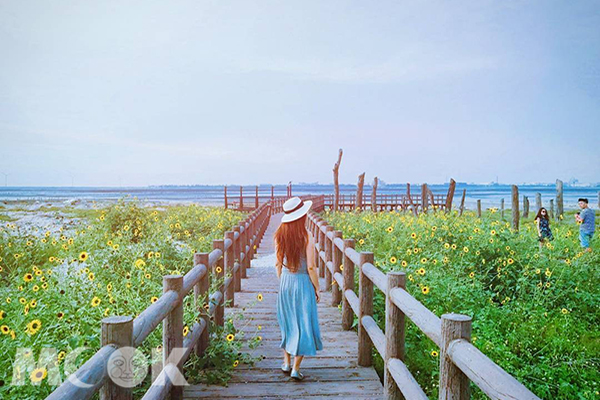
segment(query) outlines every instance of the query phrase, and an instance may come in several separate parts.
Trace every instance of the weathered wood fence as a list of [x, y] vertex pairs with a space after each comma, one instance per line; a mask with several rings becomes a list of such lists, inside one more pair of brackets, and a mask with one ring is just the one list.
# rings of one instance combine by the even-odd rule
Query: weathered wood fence
[[[250, 267], [250, 261], [266, 229], [270, 214], [270, 203], [265, 203], [225, 234], [224, 239], [214, 240], [212, 253], [195, 253], [194, 258], [194, 266], [185, 276], [171, 275], [163, 277], [163, 295], [134, 319], [128, 316], [109, 317], [101, 321], [102, 347], [59, 387], [48, 396], [46, 400], [89, 399], [99, 390], [101, 400], [132, 400], [132, 390], [114, 384], [107, 374], [107, 363], [111, 355], [123, 346], [138, 347], [162, 321], [163, 325], [163, 369], [143, 398], [144, 400], [163, 399], [169, 396], [173, 400], [182, 399], [183, 387], [175, 385], [169, 379], [175, 369], [181, 371], [183, 363], [193, 351], [200, 355], [207, 348], [210, 339], [209, 330], [211, 317], [215, 324], [223, 326], [224, 320], [224, 302], [234, 303], [235, 292], [241, 291], [241, 279], [246, 277], [246, 269]], [[198, 314], [198, 320], [184, 340], [183, 333], [183, 301], [192, 291]], [[183, 360], [176, 365], [168, 362], [168, 357], [174, 348], [185, 348]], [[221, 283], [219, 289], [209, 295], [210, 279], [211, 275]]]
[[286, 188], [286, 195], [275, 195], [275, 186], [265, 187], [258, 186], [248, 187], [239, 186], [239, 188], [233, 190], [225, 185], [223, 190], [224, 206], [227, 209], [234, 209], [240, 211], [251, 211], [257, 209], [260, 205], [277, 198], [284, 198], [286, 199], [292, 196], [292, 185], [290, 181]]
[[[483, 392], [493, 399], [512, 400], [517, 399], [522, 400], [539, 399], [519, 382], [487, 357], [470, 343], [471, 329], [471, 317], [457, 314], [444, 314], [440, 319], [406, 291], [406, 277], [404, 272], [390, 272], [386, 275], [375, 266], [373, 253], [355, 251], [355, 239], [344, 239], [342, 231], [336, 231], [314, 212], [320, 209], [316, 208], [309, 213], [307, 228], [315, 239], [316, 259], [320, 276], [325, 278], [326, 288], [332, 290], [332, 306], [342, 305], [342, 326], [347, 330], [352, 328], [354, 315], [358, 315], [358, 363], [362, 366], [371, 366], [373, 346], [385, 361], [384, 386], [386, 399], [427, 399], [426, 395], [405, 365], [405, 322], [406, 316], [440, 348], [440, 363], [439, 400], [466, 400], [470, 398], [470, 381], [474, 382]], [[385, 331], [381, 330], [373, 318], [374, 287], [382, 291], [386, 297], [386, 314]], [[359, 294], [355, 294], [355, 267], [358, 271]]]

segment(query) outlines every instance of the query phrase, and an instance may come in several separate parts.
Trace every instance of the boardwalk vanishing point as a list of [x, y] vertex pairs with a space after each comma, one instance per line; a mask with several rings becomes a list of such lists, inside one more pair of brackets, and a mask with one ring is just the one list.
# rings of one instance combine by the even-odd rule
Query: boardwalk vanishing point
[[[381, 399], [383, 395], [383, 387], [377, 374], [372, 367], [361, 367], [357, 365], [358, 337], [354, 330], [343, 330], [341, 323], [341, 313], [339, 309], [331, 306], [331, 291], [324, 291], [325, 283], [322, 277], [320, 281], [322, 296], [318, 309], [323, 348], [315, 357], [306, 357], [303, 361], [301, 368], [306, 377], [302, 382], [290, 381], [289, 375], [284, 374], [280, 369], [283, 354], [279, 346], [281, 339], [279, 327], [276, 317], [276, 301], [279, 282], [275, 270], [275, 251], [272, 238], [275, 231], [279, 225], [282, 213], [271, 215], [266, 232], [257, 250], [256, 259], [251, 261], [252, 267], [247, 270], [248, 279], [242, 279], [242, 291], [237, 293], [235, 307], [225, 309], [227, 314], [243, 312], [245, 318], [235, 322], [248, 333], [254, 333], [260, 324], [262, 344], [255, 349], [247, 350], [254, 356], [265, 356], [253, 366], [241, 365], [235, 369], [232, 379], [227, 387], [215, 385], [191, 385], [184, 390], [184, 399], [227, 399], [231, 398], [252, 399], [318, 399], [341, 398], [362, 400], [367, 399]], [[258, 293], [263, 295], [263, 302], [256, 303]]]

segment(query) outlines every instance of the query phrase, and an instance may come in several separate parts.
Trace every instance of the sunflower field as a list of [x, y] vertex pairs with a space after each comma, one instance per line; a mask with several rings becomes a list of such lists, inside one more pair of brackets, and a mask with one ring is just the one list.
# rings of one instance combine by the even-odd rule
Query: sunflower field
[[[55, 387], [49, 380], [47, 368], [37, 363], [46, 348], [55, 348], [57, 353], [52, 359], [64, 379], [71, 372], [62, 367], [74, 349], [88, 348], [76, 356], [75, 364], [80, 367], [100, 346], [100, 321], [105, 317], [115, 315], [137, 316], [162, 294], [162, 276], [170, 274], [185, 274], [192, 266], [194, 252], [211, 252], [213, 239], [223, 238], [223, 234], [244, 217], [242, 213], [215, 207], [186, 206], [142, 207], [136, 200], [121, 200], [111, 206], [90, 210], [85, 217], [67, 221], [57, 229], [42, 227], [21, 230], [15, 223], [7, 222], [0, 229], [0, 399], [44, 399]], [[241, 341], [226, 340], [236, 334], [232, 321], [228, 319], [224, 331], [210, 330], [223, 337], [215, 339], [207, 351], [208, 360], [189, 360], [203, 366], [219, 361], [219, 374], [206, 377], [212, 383], [225, 382], [236, 363], [248, 361], [240, 351]], [[142, 345], [143, 354], [151, 354], [150, 348], [161, 352], [161, 324]], [[184, 335], [188, 334], [196, 318], [192, 297], [185, 299]]]
[[[578, 228], [569, 214], [559, 223], [550, 223], [555, 239], [539, 249], [536, 228], [531, 218], [521, 220], [520, 232], [511, 231], [509, 220], [504, 220], [495, 209], [490, 209], [480, 218], [469, 212], [460, 217], [455, 213], [431, 213], [415, 216], [398, 212], [324, 213], [323, 217], [346, 237], [356, 239], [356, 250], [374, 252], [377, 267], [384, 271], [406, 271], [408, 292], [438, 316], [451, 312], [469, 315], [473, 318], [472, 342], [475, 346], [542, 399], [598, 399], [600, 378], [600, 291], [600, 240], [594, 239], [591, 253], [581, 251]], [[439, 348], [411, 323], [407, 323], [406, 358], [408, 367], [430, 398], [438, 398]], [[375, 289], [375, 318], [383, 330], [385, 323], [385, 305], [383, 293]], [[472, 385], [474, 399], [488, 398]], [[382, 371], [382, 359], [376, 355], [377, 368]]]

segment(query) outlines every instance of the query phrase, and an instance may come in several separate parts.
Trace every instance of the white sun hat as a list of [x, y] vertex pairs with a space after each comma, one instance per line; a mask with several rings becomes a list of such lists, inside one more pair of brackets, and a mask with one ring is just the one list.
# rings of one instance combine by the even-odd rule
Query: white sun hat
[[309, 200], [305, 201], [302, 200], [298, 197], [292, 197], [285, 202], [282, 207], [284, 212], [284, 214], [281, 220], [281, 223], [285, 223], [294, 221], [302, 217], [307, 214], [312, 205], [312, 201]]

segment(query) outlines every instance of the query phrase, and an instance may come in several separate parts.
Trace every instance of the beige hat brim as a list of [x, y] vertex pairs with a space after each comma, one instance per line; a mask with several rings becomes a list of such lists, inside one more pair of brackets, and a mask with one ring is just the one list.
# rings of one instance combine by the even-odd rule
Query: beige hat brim
[[304, 205], [300, 208], [297, 210], [293, 212], [288, 214], [284, 214], [281, 219], [281, 223], [285, 223], [294, 221], [301, 218], [302, 217], [307, 214], [313, 203], [311, 200], [306, 200], [308, 201], [304, 201]]

